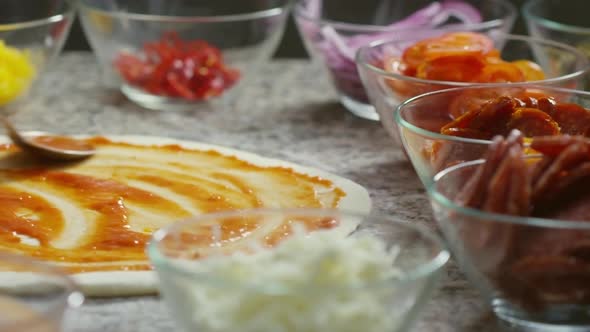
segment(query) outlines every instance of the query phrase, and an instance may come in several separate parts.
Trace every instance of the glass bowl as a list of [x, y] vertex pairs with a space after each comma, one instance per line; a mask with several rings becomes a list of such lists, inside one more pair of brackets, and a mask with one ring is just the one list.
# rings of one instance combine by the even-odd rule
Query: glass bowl
[[[561, 245], [570, 244], [574, 247], [590, 237], [590, 223], [513, 216], [485, 212], [481, 210], [461, 206], [455, 203], [456, 198], [483, 160], [475, 160], [450, 167], [436, 175], [428, 190], [435, 217], [455, 258], [472, 283], [479, 288], [483, 296], [488, 299], [497, 317], [514, 331], [556, 332], [590, 331], [590, 304], [588, 300], [590, 271], [586, 265], [585, 270], [577, 266], [576, 259], [556, 252]], [[527, 162], [534, 163], [540, 158], [529, 156]], [[567, 263], [560, 262], [556, 257], [562, 257]], [[580, 258], [587, 257], [580, 252]]]
[[[406, 18], [422, 8], [429, 8], [438, 1], [424, 0], [407, 1], [401, 0], [373, 0], [360, 2], [356, 0], [300, 0], [295, 7], [294, 15], [297, 26], [308, 51], [314, 61], [322, 64], [336, 89], [341, 103], [345, 108], [357, 116], [377, 121], [379, 117], [371, 103], [363, 86], [356, 67], [354, 57], [358, 48], [376, 40], [428, 36], [437, 31], [429, 28], [419, 29], [407, 26]], [[466, 0], [481, 13], [481, 22], [472, 24], [458, 24], [452, 20], [435, 27], [448, 26], [460, 27], [465, 30], [474, 31], [495, 31], [509, 33], [513, 26], [517, 15], [517, 10], [509, 1], [501, 0]]]
[[226, 0], [204, 1], [166, 0], [79, 0], [78, 5], [82, 26], [96, 56], [106, 85], [112, 88], [119, 88], [126, 97], [141, 106], [155, 110], [185, 110], [198, 108], [200, 104], [236, 93], [236, 88], [247, 84], [248, 77], [256, 75], [259, 69], [274, 53], [282, 37], [290, 8], [290, 0], [273, 0], [269, 1], [247, 0], [240, 1]]
[[[356, 326], [361, 322], [366, 322], [365, 331], [406, 331], [431, 295], [438, 274], [449, 259], [449, 255], [435, 234], [408, 222], [397, 221], [393, 218], [352, 214], [339, 211], [316, 209], [282, 209], [278, 210], [248, 210], [198, 216], [190, 220], [181, 222], [156, 232], [148, 248], [148, 253], [160, 279], [160, 290], [174, 317], [186, 331], [232, 331], [237, 329], [248, 332], [300, 331], [336, 331], [349, 324]], [[337, 221], [340, 225], [329, 230], [315, 230], [329, 236], [342, 238], [354, 234], [368, 234], [381, 240], [386, 247], [397, 246], [398, 252], [394, 265], [404, 272], [398, 277], [367, 283], [362, 278], [349, 284], [319, 287], [316, 282], [304, 282], [288, 287], [278, 279], [267, 277], [259, 280], [239, 281], [228, 275], [221, 276], [196, 271], [192, 267], [204, 255], [203, 250], [220, 250], [223, 255], [235, 254], [239, 245], [241, 250], [268, 245], [269, 238], [258, 232], [235, 234], [227, 232], [222, 236], [222, 225], [241, 223], [262, 226], [262, 232], [277, 230], [279, 235], [287, 236], [297, 228], [310, 231], [313, 223], [327, 224]], [[272, 266], [282, 266], [287, 270], [297, 268], [296, 258], [282, 256]], [[316, 303], [321, 303], [326, 315], [310, 317], [302, 314], [311, 311]], [[226, 303], [208, 301], [209, 297], [226, 298]], [[213, 327], [214, 323], [228, 319], [232, 322]], [[241, 300], [237, 307], [230, 303]], [[339, 271], [335, 265], [330, 271]], [[271, 246], [279, 243], [271, 240]], [[275, 225], [286, 225], [274, 229]]]
[[584, 0], [570, 0], [566, 1], [552, 0], [529, 0], [523, 5], [522, 12], [530, 34], [535, 37], [557, 41], [575, 46], [590, 57], [590, 23], [584, 10], [588, 6], [588, 2]]
[[[414, 44], [417, 40], [405, 40], [403, 41], [383, 41], [361, 48], [357, 55], [357, 64], [366, 89], [369, 93], [369, 97], [378, 112], [382, 124], [393, 138], [399, 148], [399, 134], [393, 118], [396, 107], [405, 100], [424, 93], [449, 88], [471, 86], [475, 83], [429, 80], [416, 78], [383, 70], [382, 60], [385, 55], [398, 56], [410, 45]], [[521, 59], [533, 61], [540, 65], [546, 74], [546, 79], [534, 81], [534, 84], [561, 87], [574, 89], [582, 86], [589, 64], [588, 58], [584, 54], [572, 47], [564, 44], [525, 36], [497, 34], [489, 35], [495, 44], [495, 48], [501, 51], [501, 58], [508, 61], [521, 60]], [[501, 87], [508, 83], [479, 83], [494, 87]]]
[[83, 295], [79, 292], [73, 281], [68, 276], [57, 269], [23, 256], [1, 253], [0, 258], [0, 331], [39, 332], [61, 332], [62, 319], [66, 309], [79, 307], [84, 299]]
[[25, 101], [29, 95], [33, 95], [34, 88], [45, 70], [60, 52], [69, 33], [74, 16], [74, 10], [69, 1], [63, 0], [4, 0], [0, 12], [0, 83], [0, 110], [6, 115], [17, 111], [21, 102]]
[[473, 100], [481, 104], [490, 98], [501, 96], [521, 96], [524, 91], [530, 90], [544, 93], [555, 98], [559, 102], [566, 102], [575, 103], [590, 109], [590, 93], [581, 91], [551, 87], [525, 84], [511, 84], [497, 85], [490, 87], [483, 85], [437, 91], [421, 95], [410, 99], [401, 104], [395, 112], [395, 120], [404, 150], [423, 184], [427, 186], [438, 172], [448, 167], [461, 162], [478, 159], [482, 157], [491, 141], [444, 135], [440, 133], [440, 129], [451, 121], [453, 110], [462, 102]]

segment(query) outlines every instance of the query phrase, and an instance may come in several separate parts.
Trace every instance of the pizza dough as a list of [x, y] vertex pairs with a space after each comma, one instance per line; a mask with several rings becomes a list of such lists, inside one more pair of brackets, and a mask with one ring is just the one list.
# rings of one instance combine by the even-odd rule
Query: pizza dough
[[[0, 213], [0, 225], [4, 226], [4, 231], [0, 233], [0, 250], [28, 254], [68, 269], [87, 296], [113, 296], [150, 294], [157, 292], [157, 279], [154, 272], [150, 271], [145, 249], [145, 245], [154, 231], [171, 223], [204, 213], [261, 207], [270, 208], [313, 207], [334, 208], [368, 214], [371, 204], [367, 191], [359, 185], [343, 178], [321, 171], [232, 149], [200, 143], [148, 136], [108, 136], [88, 139], [99, 148], [96, 156], [76, 164], [36, 164], [9, 145], [0, 150], [0, 202], [5, 207]], [[339, 234], [346, 234], [356, 226], [354, 222], [347, 222], [335, 227]], [[264, 227], [247, 230], [254, 234]]]

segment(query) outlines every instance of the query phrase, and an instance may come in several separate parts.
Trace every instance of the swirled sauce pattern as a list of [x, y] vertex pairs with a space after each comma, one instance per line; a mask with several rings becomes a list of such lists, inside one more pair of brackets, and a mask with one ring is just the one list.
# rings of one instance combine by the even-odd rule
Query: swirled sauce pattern
[[[289, 168], [260, 166], [214, 151], [191, 150], [177, 145], [147, 146], [116, 142], [100, 137], [86, 140], [97, 148], [97, 155], [77, 164], [58, 165], [35, 164], [11, 145], [0, 145], [0, 202], [0, 250], [25, 254], [60, 265], [73, 273], [96, 271], [131, 270], [150, 270], [144, 248], [154, 230], [179, 220], [195, 215], [225, 210], [261, 207], [336, 207], [345, 193], [328, 180], [298, 173]], [[290, 233], [288, 221], [272, 225], [264, 225], [246, 220], [234, 221], [219, 225], [223, 239], [257, 236], [272, 246]], [[308, 230], [335, 227], [337, 223], [324, 220], [309, 220]]]

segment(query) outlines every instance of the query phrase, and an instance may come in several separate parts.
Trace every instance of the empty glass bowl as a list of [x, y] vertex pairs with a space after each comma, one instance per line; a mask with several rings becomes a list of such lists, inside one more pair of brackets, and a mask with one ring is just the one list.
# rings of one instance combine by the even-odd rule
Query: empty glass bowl
[[16, 111], [20, 101], [24, 101], [35, 86], [35, 84], [42, 75], [44, 70], [60, 52], [69, 33], [74, 15], [74, 10], [68, 0], [4, 0], [1, 5], [0, 18], [0, 109], [9, 113]]
[[[395, 143], [399, 145], [398, 133], [393, 116], [395, 110], [398, 105], [408, 99], [418, 95], [437, 90], [458, 87], [466, 87], [474, 85], [474, 83], [457, 82], [422, 79], [391, 72], [384, 69], [384, 59], [392, 57], [399, 57], [406, 48], [416, 42], [416, 40], [405, 40], [403, 41], [388, 41], [378, 42], [360, 49], [357, 55], [357, 64], [366, 89], [369, 93], [369, 98], [379, 114], [382, 124], [393, 138]], [[534, 84], [561, 87], [574, 89], [582, 86], [589, 65], [588, 58], [578, 50], [568, 45], [531, 37], [495, 33], [489, 35], [495, 44], [495, 48], [501, 51], [501, 58], [506, 61], [523, 60], [529, 60], [537, 63], [545, 71], [546, 79], [534, 81]], [[507, 83], [479, 83], [499, 87]]]
[[[156, 232], [147, 250], [160, 279], [160, 290], [174, 317], [186, 331], [231, 331], [235, 330], [264, 332], [285, 331], [343, 331], [340, 327], [362, 325], [363, 331], [406, 331], [431, 294], [436, 277], [449, 258], [439, 239], [430, 231], [409, 223], [386, 217], [361, 215], [322, 209], [300, 210], [247, 210], [205, 215], [175, 224]], [[203, 258], [211, 264], [220, 264], [214, 255], [249, 255], [258, 248], [278, 245], [296, 229], [320, 232], [332, 239], [367, 234], [382, 242], [385, 247], [398, 249], [392, 266], [403, 273], [397, 276], [365, 282], [365, 278], [342, 277], [343, 283], [331, 284], [322, 283], [323, 274], [313, 278], [313, 271], [328, 269], [331, 276], [349, 276], [349, 270], [339, 272], [343, 267], [337, 264], [327, 255], [312, 261], [323, 264], [306, 266], [306, 271], [294, 271], [297, 279], [284, 280], [284, 271], [301, 268], [298, 252], [282, 254], [274, 259], [272, 265], [277, 271], [253, 278], [247, 277], [251, 273], [234, 266], [223, 275], [207, 273], [196, 268]], [[364, 266], [380, 269], [379, 258], [371, 256], [358, 263], [358, 271], [367, 271], [366, 278], [373, 274]], [[237, 232], [229, 231], [237, 225], [246, 225], [247, 230]], [[313, 229], [312, 225], [332, 225], [330, 229]], [[332, 255], [338, 255], [340, 251], [330, 248]], [[262, 259], [262, 269], [270, 263]], [[248, 264], [259, 264], [260, 260]]]
[[62, 319], [66, 309], [80, 306], [84, 298], [70, 278], [55, 268], [33, 260], [27, 257], [1, 253], [0, 258], [0, 331], [37, 332], [61, 332]]
[[81, 22], [87, 37], [96, 55], [106, 84], [120, 89], [129, 99], [146, 108], [157, 110], [181, 110], [198, 108], [198, 104], [235, 93], [236, 87], [246, 84], [249, 76], [258, 74], [258, 68], [272, 56], [283, 34], [290, 7], [290, 0], [275, 0], [269, 1], [247, 0], [240, 1], [228, 0], [202, 1], [170, 0], [115, 0], [111, 1], [93, 0], [79, 0]]
[[[354, 59], [357, 49], [372, 42], [385, 39], [416, 38], [429, 36], [439, 28], [449, 26], [471, 31], [493, 31], [509, 33], [513, 26], [518, 10], [507, 0], [469, 0], [464, 2], [473, 6], [475, 13], [462, 7], [461, 1], [403, 0], [372, 0], [360, 2], [356, 0], [300, 0], [295, 7], [294, 14], [298, 28], [308, 51], [314, 60], [323, 65], [337, 91], [341, 104], [355, 115], [377, 121], [379, 117], [369, 99], [360, 79]], [[447, 19], [455, 13], [466, 21]], [[421, 9], [427, 9], [417, 13]]]
[[[524, 5], [522, 9], [523, 16], [527, 25], [530, 35], [549, 40], [557, 41], [571, 45], [577, 48], [590, 58], [590, 23], [587, 18], [585, 8], [588, 8], [588, 2], [583, 0], [570, 0], [566, 1], [552, 0], [529, 0]], [[584, 90], [590, 89], [590, 83], [587, 77]]]
[[461, 162], [480, 159], [487, 150], [492, 141], [445, 135], [440, 133], [442, 127], [452, 121], [454, 110], [462, 105], [468, 105], [473, 101], [479, 103], [501, 96], [519, 97], [526, 91], [532, 91], [541, 92], [552, 97], [557, 101], [575, 103], [590, 109], [590, 93], [581, 91], [525, 84], [508, 84], [491, 86], [475, 86], [442, 90], [421, 95], [408, 100], [400, 105], [395, 114], [395, 122], [397, 126], [396, 134], [399, 133], [403, 147], [421, 181], [426, 186], [433, 181], [434, 175], [448, 167]]
[[530, 33], [533, 36], [540, 38], [557, 41], [575, 46], [581, 50], [590, 57], [590, 24], [585, 9], [588, 9], [588, 2], [584, 0], [570, 0], [566, 1], [552, 0], [530, 0], [525, 3], [522, 11]]
[[[455, 203], [455, 199], [483, 160], [477, 160], [456, 165], [439, 173], [428, 189], [435, 217], [457, 261], [470, 280], [490, 302], [495, 314], [515, 331], [555, 332], [590, 331], [590, 303], [588, 299], [590, 288], [588, 263], [582, 264], [574, 257], [587, 258], [587, 240], [590, 236], [590, 223], [522, 217], [490, 213], [477, 209], [463, 207]], [[572, 257], [562, 251], [571, 249]], [[531, 163], [536, 162], [535, 157], [528, 157]], [[585, 238], [586, 247], [582, 244]]]

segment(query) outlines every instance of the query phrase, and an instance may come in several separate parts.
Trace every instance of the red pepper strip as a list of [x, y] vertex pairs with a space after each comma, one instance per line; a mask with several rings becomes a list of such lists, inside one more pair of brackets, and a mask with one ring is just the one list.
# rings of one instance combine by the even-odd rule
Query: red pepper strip
[[179, 95], [183, 98], [193, 100], [193, 99], [197, 99], [197, 97], [185, 84], [181, 83], [178, 77], [175, 73], [171, 73], [167, 76], [167, 80], [171, 87], [173, 92], [175, 92], [174, 96], [175, 95]]

